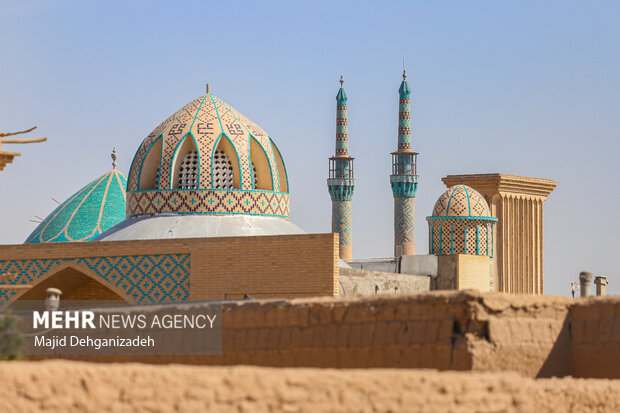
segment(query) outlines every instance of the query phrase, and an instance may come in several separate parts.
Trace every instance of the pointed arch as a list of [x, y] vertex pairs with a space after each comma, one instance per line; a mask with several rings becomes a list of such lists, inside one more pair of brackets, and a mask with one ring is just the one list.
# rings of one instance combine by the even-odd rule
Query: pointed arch
[[200, 176], [200, 155], [197, 147], [197, 143], [191, 132], [186, 134], [176, 147], [172, 158], [172, 162], [170, 170], [171, 175], [170, 178], [171, 188], [178, 189], [187, 186], [181, 182], [181, 169], [188, 156], [194, 153], [197, 161], [195, 168], [196, 172], [195, 181], [195, 186], [191, 189], [195, 189], [199, 188]]
[[232, 171], [233, 179], [233, 189], [241, 189], [241, 185], [242, 179], [240, 165], [240, 159], [236, 148], [228, 136], [223, 132], [218, 138], [214, 146], [214, 149], [211, 155], [212, 188], [216, 188], [217, 171], [219, 167], [216, 163], [216, 157], [223, 152], [229, 160]]
[[137, 188], [139, 190], [152, 190], [159, 189], [159, 176], [161, 165], [163, 135], [160, 135], [150, 146], [145, 157], [144, 158], [140, 167]]
[[278, 171], [279, 182], [280, 188], [279, 187], [280, 192], [288, 193], [289, 191], [288, 181], [288, 177], [285, 165], [281, 154], [279, 150], [272, 139], [270, 137], [269, 140], [272, 146], [274, 155], [276, 160]]
[[11, 298], [11, 300], [4, 304], [5, 308], [9, 307], [17, 301], [24, 300], [44, 300], [47, 294], [46, 291], [49, 287], [58, 288], [63, 292], [62, 296], [62, 300], [94, 300], [117, 301], [133, 303], [136, 301], [109, 283], [109, 282], [94, 274], [90, 269], [75, 265], [70, 264], [61, 266], [48, 272], [46, 275], [34, 280], [31, 288], [26, 290], [20, 291]]
[[254, 136], [250, 135], [250, 143], [249, 147], [250, 155], [250, 159], [256, 176], [254, 177], [255, 187], [254, 189], [274, 191], [274, 176], [266, 151]]

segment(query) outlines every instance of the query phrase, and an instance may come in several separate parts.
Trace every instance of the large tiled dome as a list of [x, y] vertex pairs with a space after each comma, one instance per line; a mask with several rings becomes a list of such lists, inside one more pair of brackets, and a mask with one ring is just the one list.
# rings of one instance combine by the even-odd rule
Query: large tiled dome
[[90, 183], [70, 197], [59, 206], [40, 223], [24, 243], [68, 242], [73, 241], [88, 241], [95, 238], [105, 231], [124, 220], [125, 216], [125, 188], [127, 184], [127, 178], [121, 173], [114, 169]]
[[127, 192], [127, 217], [166, 213], [224, 215], [237, 214], [261, 216], [289, 217], [289, 205], [287, 176], [282, 156], [272, 140], [264, 130], [212, 94], [207, 94], [193, 100], [165, 120], [146, 137], [138, 149], [130, 169]]
[[212, 94], [207, 94], [193, 100], [164, 121], [143, 140], [133, 160], [128, 177], [126, 219], [96, 239], [106, 241], [148, 239], [297, 234], [305, 233], [289, 220], [289, 200], [287, 174], [281, 154], [273, 141], [264, 130]]

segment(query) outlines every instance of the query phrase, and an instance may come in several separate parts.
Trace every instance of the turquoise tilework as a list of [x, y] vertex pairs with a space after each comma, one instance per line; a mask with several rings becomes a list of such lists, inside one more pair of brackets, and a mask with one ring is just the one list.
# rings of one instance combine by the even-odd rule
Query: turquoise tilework
[[84, 241], [92, 240], [103, 232], [125, 219], [126, 199], [125, 189], [127, 184], [127, 178], [121, 173], [116, 170], [112, 170], [101, 177], [91, 182], [60, 205], [35, 229], [24, 243], [32, 243]]
[[[71, 266], [77, 269], [88, 269], [99, 277], [123, 292], [138, 303], [156, 303], [178, 301], [184, 301], [189, 299], [190, 278], [190, 254], [159, 254], [153, 255], [47, 259], [5, 260], [0, 261], [0, 274], [10, 274], [2, 282], [6, 284], [28, 284], [35, 283], [39, 278], [66, 266]], [[0, 289], [0, 307], [16, 294], [16, 290], [6, 289]]]

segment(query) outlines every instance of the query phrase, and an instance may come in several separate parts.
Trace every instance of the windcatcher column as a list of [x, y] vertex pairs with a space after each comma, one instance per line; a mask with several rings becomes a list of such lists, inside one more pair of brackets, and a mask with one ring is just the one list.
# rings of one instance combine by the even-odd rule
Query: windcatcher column
[[332, 232], [339, 234], [339, 253], [341, 259], [352, 259], [351, 214], [351, 201], [354, 190], [354, 181], [353, 158], [349, 156], [347, 126], [347, 96], [343, 87], [344, 81], [342, 75], [340, 79], [341, 86], [336, 97], [337, 103], [336, 140], [335, 156], [329, 158], [329, 176], [327, 183], [332, 202]]
[[394, 253], [396, 258], [402, 255], [411, 255], [415, 254], [414, 231], [414, 205], [418, 182], [417, 167], [417, 152], [412, 152], [410, 118], [410, 99], [411, 91], [406, 80], [406, 72], [403, 70], [403, 79], [399, 89], [399, 116], [398, 139], [398, 150], [392, 153], [392, 173], [390, 177], [390, 181], [394, 199]]

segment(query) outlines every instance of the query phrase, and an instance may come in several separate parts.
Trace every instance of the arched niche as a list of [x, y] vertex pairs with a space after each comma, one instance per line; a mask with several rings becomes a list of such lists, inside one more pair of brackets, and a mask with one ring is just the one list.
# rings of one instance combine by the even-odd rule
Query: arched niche
[[213, 188], [220, 189], [241, 189], [240, 178], [240, 164], [238, 155], [236, 150], [232, 143], [226, 135], [221, 134], [212, 156], [211, 164], [212, 176], [212, 182]]
[[286, 168], [284, 164], [283, 159], [280, 152], [274, 142], [270, 138], [270, 141], [276, 161], [276, 163], [278, 170], [279, 183], [280, 187], [280, 192], [288, 193], [289, 192], [287, 175]]
[[140, 175], [138, 185], [138, 190], [151, 190], [158, 189], [162, 149], [162, 137], [160, 136], [157, 140], [152, 143], [145, 158], [144, 159], [140, 171]]
[[172, 182], [172, 188], [179, 189], [197, 189], [199, 186], [199, 156], [195, 141], [192, 135], [188, 133], [177, 147], [173, 160], [172, 169], [171, 167], [172, 175], [170, 182]]
[[45, 278], [23, 294], [15, 302], [29, 300], [45, 300], [48, 288], [56, 288], [62, 290], [61, 303], [69, 301], [113, 301], [121, 303], [127, 303], [128, 301], [103, 282], [99, 281], [94, 277], [92, 277], [77, 269], [72, 267], [67, 267]]
[[263, 148], [253, 136], [250, 136], [250, 157], [253, 167], [255, 175], [254, 180], [255, 189], [266, 190], [273, 191], [273, 178], [271, 169], [267, 155]]

